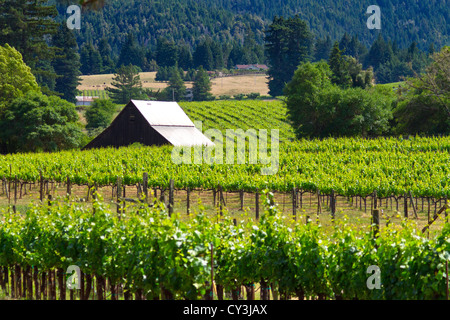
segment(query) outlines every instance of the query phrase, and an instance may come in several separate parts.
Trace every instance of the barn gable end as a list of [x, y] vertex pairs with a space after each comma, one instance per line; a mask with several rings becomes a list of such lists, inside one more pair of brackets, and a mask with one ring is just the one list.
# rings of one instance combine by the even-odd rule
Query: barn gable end
[[83, 149], [126, 146], [138, 142], [145, 145], [155, 145], [159, 146], [169, 144], [180, 146], [207, 145], [215, 145], [199, 131], [177, 103], [173, 102], [143, 101], [131, 100], [113, 121], [110, 126], [88, 144]]

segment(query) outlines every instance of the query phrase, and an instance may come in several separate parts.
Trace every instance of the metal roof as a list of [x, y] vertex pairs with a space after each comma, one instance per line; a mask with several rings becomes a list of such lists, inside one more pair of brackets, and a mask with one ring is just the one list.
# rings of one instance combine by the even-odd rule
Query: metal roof
[[174, 146], [192, 146], [199, 145], [214, 146], [214, 143], [199, 131], [180, 106], [175, 102], [150, 101], [132, 100], [131, 101], [151, 126]]
[[174, 146], [199, 146], [203, 145], [210, 146], [214, 146], [214, 143], [200, 132], [197, 128], [193, 127], [188, 127], [158, 126], [152, 127], [165, 138]]
[[179, 105], [175, 102], [150, 101], [132, 100], [131, 101], [136, 107], [148, 122], [152, 126], [183, 126], [194, 127], [194, 124], [185, 113]]

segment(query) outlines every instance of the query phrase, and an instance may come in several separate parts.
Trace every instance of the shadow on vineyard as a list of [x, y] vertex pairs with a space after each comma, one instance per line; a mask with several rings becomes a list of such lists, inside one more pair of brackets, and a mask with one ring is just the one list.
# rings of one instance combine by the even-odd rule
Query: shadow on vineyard
[[[373, 224], [358, 228], [346, 218], [336, 219], [327, 227], [317, 224], [312, 216], [297, 215], [297, 220], [283, 212], [272, 193], [264, 191], [261, 196], [261, 209], [259, 219], [235, 218], [227, 212], [207, 213], [201, 206], [186, 219], [180, 219], [182, 214], [172, 213], [159, 200], [139, 202], [114, 208], [97, 193], [90, 204], [73, 201], [48, 200], [32, 205], [23, 213], [5, 209], [1, 211], [0, 240], [2, 251], [0, 258], [0, 285], [2, 296], [15, 299], [48, 299], [52, 300], [81, 299], [115, 300], [170, 299], [269, 299], [446, 299], [446, 264], [448, 260], [450, 227], [448, 223], [432, 237], [428, 237], [416, 229], [411, 219], [401, 219], [400, 223], [382, 226], [379, 233]], [[368, 289], [368, 266], [377, 266], [381, 271], [381, 288], [374, 290]], [[65, 272], [71, 265], [80, 268], [79, 277]], [[68, 290], [68, 284], [78, 289]]]

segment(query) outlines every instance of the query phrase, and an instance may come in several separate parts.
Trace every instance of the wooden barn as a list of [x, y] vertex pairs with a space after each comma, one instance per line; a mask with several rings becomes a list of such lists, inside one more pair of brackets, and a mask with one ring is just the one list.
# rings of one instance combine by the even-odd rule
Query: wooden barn
[[148, 101], [131, 100], [113, 121], [112, 124], [82, 149], [100, 148], [103, 147], [117, 147], [126, 146], [137, 142], [146, 145], [157, 145], [157, 146], [170, 144], [176, 146], [187, 146], [204, 145], [211, 146], [215, 144], [200, 132], [178, 104], [174, 102]]

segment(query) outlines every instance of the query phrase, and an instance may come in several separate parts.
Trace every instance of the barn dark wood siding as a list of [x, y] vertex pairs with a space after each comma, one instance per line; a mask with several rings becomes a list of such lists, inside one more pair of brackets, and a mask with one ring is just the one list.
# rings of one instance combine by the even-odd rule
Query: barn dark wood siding
[[106, 129], [98, 136], [82, 149], [85, 149], [107, 147], [117, 147], [126, 146], [136, 142], [146, 145], [161, 145], [170, 144], [164, 137], [155, 130], [152, 127], [142, 115], [131, 101], [119, 114], [107, 129]]

